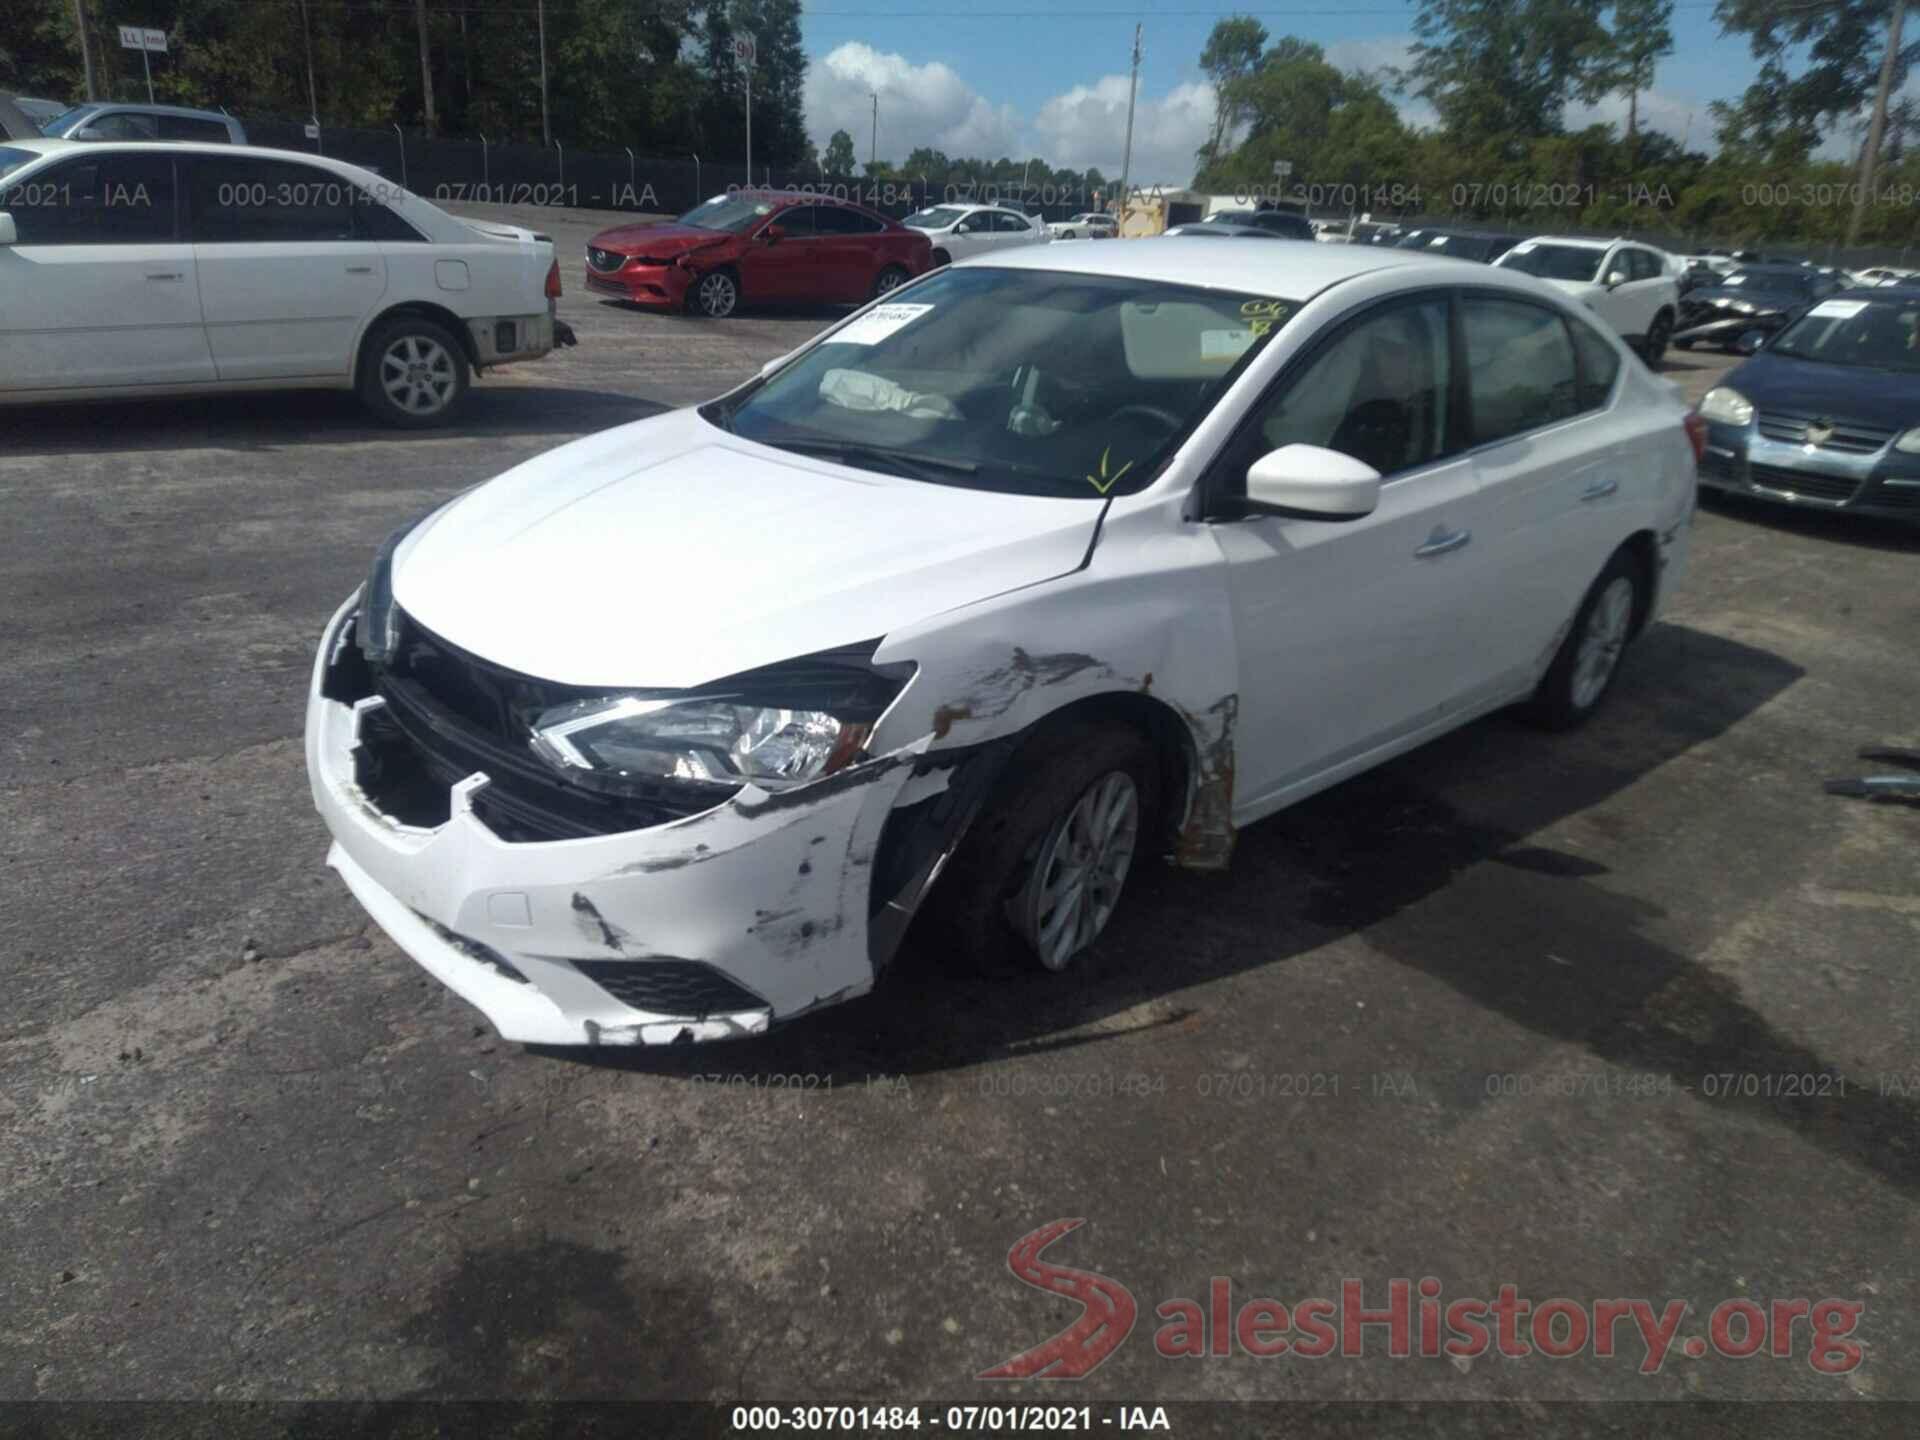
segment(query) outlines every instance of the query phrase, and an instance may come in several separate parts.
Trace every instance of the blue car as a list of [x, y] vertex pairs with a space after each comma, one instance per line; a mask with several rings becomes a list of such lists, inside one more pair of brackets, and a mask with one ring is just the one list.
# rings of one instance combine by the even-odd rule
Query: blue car
[[1709, 428], [1698, 477], [1704, 486], [1782, 503], [1920, 521], [1920, 286], [1848, 290], [1819, 301], [1774, 336], [1703, 398], [1699, 411]]

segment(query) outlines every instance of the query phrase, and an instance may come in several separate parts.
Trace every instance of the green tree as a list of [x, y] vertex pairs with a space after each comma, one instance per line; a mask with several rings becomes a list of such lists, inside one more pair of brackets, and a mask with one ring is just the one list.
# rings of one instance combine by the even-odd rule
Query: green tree
[[1630, 160], [1638, 144], [1638, 96], [1651, 88], [1658, 62], [1673, 52], [1674, 46], [1670, 25], [1674, 0], [1615, 0], [1611, 25], [1586, 53], [1589, 68], [1584, 78], [1583, 94], [1589, 101], [1624, 92], [1628, 100], [1626, 138]]
[[845, 129], [834, 131], [828, 142], [823, 159], [824, 168], [829, 173], [836, 176], [851, 175], [855, 173], [858, 162], [852, 138]]
[[1264, 27], [1255, 19], [1244, 15], [1229, 17], [1216, 22], [1203, 49], [1200, 64], [1213, 87], [1215, 98], [1215, 115], [1209, 137], [1198, 155], [1203, 166], [1211, 165], [1218, 159], [1239, 117], [1235, 87], [1258, 68], [1268, 36]]
[[1565, 98], [1579, 90], [1588, 56], [1605, 35], [1597, 17], [1604, 0], [1417, 0], [1413, 61], [1403, 78], [1415, 94], [1433, 103], [1448, 133], [1470, 144], [1500, 140], [1514, 151], [1525, 137], [1559, 133]]
[[[1776, 164], [1803, 164], [1832, 125], [1852, 117], [1872, 101], [1884, 52], [1891, 5], [1888, 0], [1721, 0], [1714, 12], [1725, 33], [1747, 36], [1753, 56], [1761, 62], [1761, 74], [1736, 101], [1712, 103], [1717, 137], [1724, 147], [1751, 161]], [[1904, 83], [1910, 54], [1898, 56], [1893, 82], [1895, 94]], [[1789, 71], [1789, 62], [1803, 62], [1797, 74]]]

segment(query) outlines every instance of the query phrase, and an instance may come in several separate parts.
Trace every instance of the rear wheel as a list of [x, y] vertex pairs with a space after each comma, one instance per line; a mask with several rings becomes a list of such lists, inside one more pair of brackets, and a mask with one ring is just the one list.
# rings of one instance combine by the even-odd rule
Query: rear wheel
[[404, 314], [379, 323], [363, 342], [357, 390], [366, 407], [386, 422], [413, 429], [443, 424], [454, 412], [470, 386], [470, 369], [464, 352], [455, 337], [437, 321]]
[[873, 291], [873, 297], [878, 298], [896, 289], [910, 278], [908, 273], [902, 266], [889, 266], [882, 270], [876, 280]]
[[1529, 717], [1548, 729], [1565, 730], [1580, 726], [1594, 714], [1613, 683], [1621, 656], [1648, 601], [1650, 580], [1638, 558], [1625, 548], [1616, 552], [1588, 592], [1565, 639], [1527, 707]]
[[1156, 832], [1160, 769], [1153, 748], [1137, 730], [1114, 722], [1088, 721], [1065, 726], [1032, 740], [1010, 763], [996, 791], [947, 866], [927, 906], [928, 931], [974, 967], [992, 970], [1023, 956], [1052, 972], [1067, 970], [1106, 930], [1143, 844]]

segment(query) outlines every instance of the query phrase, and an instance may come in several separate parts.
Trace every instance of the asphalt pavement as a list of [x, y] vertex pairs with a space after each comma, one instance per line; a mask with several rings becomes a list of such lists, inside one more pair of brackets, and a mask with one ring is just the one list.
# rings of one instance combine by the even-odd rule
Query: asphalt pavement
[[[350, 396], [262, 396], [0, 412], [0, 873], [9, 916], [0, 931], [0, 1398], [66, 1399], [521, 1397], [1086, 1404], [1249, 1398], [1296, 1400], [1914, 1399], [1920, 1084], [1912, 969], [1920, 938], [1915, 811], [1823, 795], [1865, 742], [1920, 742], [1916, 537], [1880, 525], [1721, 503], [1700, 512], [1685, 590], [1629, 656], [1607, 713], [1572, 737], [1491, 718], [1246, 831], [1228, 873], [1144, 872], [1091, 963], [1072, 976], [954, 976], [913, 949], [873, 996], [746, 1045], [600, 1060], [522, 1051], [395, 950], [325, 868], [299, 742], [305, 679], [318, 631], [390, 529], [461, 489], [572, 437], [719, 393], [837, 313], [749, 314], [721, 323], [632, 312], [581, 292], [580, 247], [602, 216], [550, 211], [532, 218], [559, 241], [577, 349], [481, 380], [468, 418], [448, 431], [399, 434], [368, 421]], [[1165, 1359], [1160, 1306], [1189, 1297], [1210, 1317], [1212, 1276], [1234, 1297], [1336, 1297], [1351, 1278], [1381, 1307], [1395, 1278], [1438, 1280], [1440, 1297], [1635, 1298], [1690, 1306], [1657, 1373], [1627, 1324], [1615, 1355], [1394, 1358], [1380, 1329], [1359, 1356], [1253, 1358], [1215, 1331], [1202, 1357]], [[1074, 1321], [1079, 1307], [1008, 1272], [1016, 1241], [1058, 1219], [1084, 1219], [1046, 1258], [1107, 1276], [1138, 1303], [1134, 1333], [1078, 1384], [975, 1378]], [[1856, 1364], [1816, 1369], [1803, 1319], [1787, 1353], [1734, 1361], [1706, 1346], [1713, 1306], [1737, 1300], [1857, 1304]], [[1697, 397], [1729, 362], [1676, 354], [1665, 372]], [[1438, 1431], [1481, 1433], [1463, 1412], [1433, 1411]]]

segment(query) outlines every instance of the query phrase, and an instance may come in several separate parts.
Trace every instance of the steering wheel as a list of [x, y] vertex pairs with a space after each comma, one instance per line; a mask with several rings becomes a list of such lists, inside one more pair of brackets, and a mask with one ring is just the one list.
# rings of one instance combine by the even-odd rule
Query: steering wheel
[[1107, 423], [1112, 424], [1129, 415], [1140, 415], [1157, 422], [1171, 432], [1180, 430], [1186, 424], [1182, 418], [1163, 408], [1145, 403], [1133, 403], [1121, 407], [1107, 416]]

